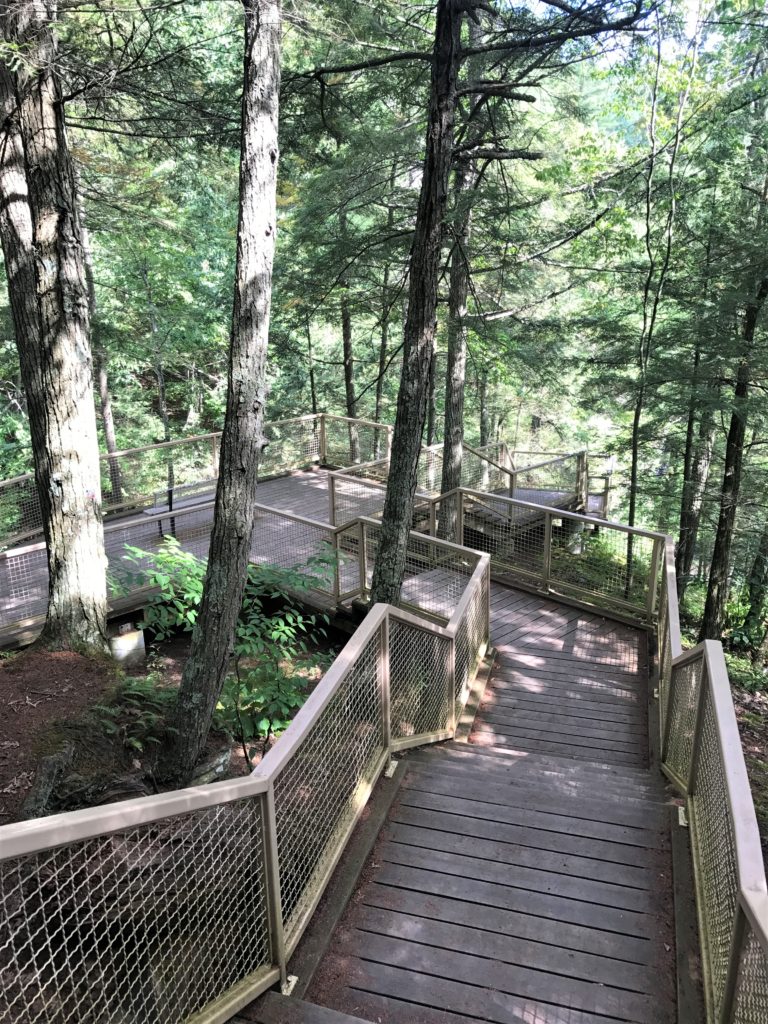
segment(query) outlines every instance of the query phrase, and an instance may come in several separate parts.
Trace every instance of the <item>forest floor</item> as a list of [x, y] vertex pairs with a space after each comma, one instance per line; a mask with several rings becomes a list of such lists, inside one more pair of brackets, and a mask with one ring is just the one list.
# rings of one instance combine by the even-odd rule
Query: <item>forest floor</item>
[[733, 687], [733, 695], [742, 743], [760, 830], [765, 860], [768, 865], [768, 692], [755, 692]]
[[[57, 786], [49, 813], [156, 792], [151, 763], [158, 751], [145, 741], [160, 722], [153, 705], [124, 703], [125, 688], [134, 685], [151, 693], [155, 687], [169, 697], [179, 685], [189, 649], [189, 636], [178, 636], [156, 646], [145, 664], [124, 672], [110, 662], [93, 661], [73, 653], [31, 649], [0, 657], [0, 826], [18, 820], [43, 760], [69, 745], [74, 754]], [[240, 744], [220, 734], [213, 734], [202, 761], [217, 760], [217, 777], [234, 777], [248, 772], [258, 757], [248, 765]], [[293, 663], [294, 673], [305, 678], [307, 696], [323, 675], [316, 661], [330, 661], [339, 645], [330, 640], [307, 655], [305, 665]], [[142, 750], [129, 745], [139, 735], [144, 742]]]

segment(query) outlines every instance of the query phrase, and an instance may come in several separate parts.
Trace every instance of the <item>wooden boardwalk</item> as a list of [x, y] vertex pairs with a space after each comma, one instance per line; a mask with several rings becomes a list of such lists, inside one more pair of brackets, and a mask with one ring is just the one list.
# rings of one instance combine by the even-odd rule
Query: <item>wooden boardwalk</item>
[[[498, 657], [468, 743], [450, 743], [409, 753], [404, 781], [384, 829], [305, 1000], [364, 1020], [390, 1024], [463, 1024], [482, 1020], [499, 1024], [671, 1024], [676, 1018], [668, 799], [659, 774], [648, 767], [647, 668], [644, 636], [633, 629], [495, 584], [492, 596], [493, 635]], [[272, 1015], [248, 1017], [253, 1020], [333, 1021], [335, 1016], [297, 1007], [283, 1017], [272, 1005]]]

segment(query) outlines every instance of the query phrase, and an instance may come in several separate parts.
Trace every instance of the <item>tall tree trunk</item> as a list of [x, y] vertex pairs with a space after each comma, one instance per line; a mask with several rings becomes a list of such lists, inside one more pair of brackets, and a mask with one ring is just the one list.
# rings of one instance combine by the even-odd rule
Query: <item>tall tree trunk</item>
[[307, 347], [307, 355], [310, 389], [311, 408], [313, 415], [318, 415], [318, 409], [316, 377], [310, 322], [307, 317], [306, 325]]
[[[454, 232], [449, 279], [444, 429], [441, 493], [445, 494], [461, 486], [464, 430], [464, 395], [466, 379], [466, 322], [469, 281], [468, 246], [471, 229], [471, 208], [468, 203], [462, 210], [463, 193], [468, 182], [470, 169], [464, 161], [459, 161], [454, 172], [454, 192], [457, 215]], [[457, 537], [458, 499], [454, 497], [441, 503], [438, 533], [440, 537], [462, 543], [462, 538]]]
[[429, 365], [427, 408], [426, 439], [426, 445], [431, 446], [435, 443], [436, 431], [436, 358], [437, 354], [436, 349], [436, 335], [433, 339], [433, 349]]
[[409, 267], [409, 296], [404, 338], [403, 362], [389, 476], [382, 522], [380, 543], [373, 573], [372, 600], [398, 604], [405, 567], [408, 536], [417, 481], [418, 462], [426, 412], [429, 374], [435, 336], [437, 298], [442, 242], [442, 231], [452, 154], [462, 15], [462, 4], [457, 0], [438, 0], [431, 77], [429, 120], [420, 194]]
[[264, 445], [263, 425], [266, 390], [266, 364], [276, 223], [276, 180], [278, 153], [278, 98], [279, 94], [281, 12], [279, 0], [245, 0], [245, 45], [237, 257], [226, 410], [212, 535], [201, 606], [179, 692], [175, 757], [177, 777], [188, 779], [204, 746], [216, 704], [227, 673], [249, 565], [259, 458]]
[[[483, 447], [490, 443], [491, 428], [488, 401], [488, 376], [487, 371], [482, 370], [479, 377], [478, 386], [479, 422], [480, 446]], [[515, 437], [515, 447], [517, 439], [517, 431]]]
[[[685, 459], [687, 466], [681, 502], [679, 540], [675, 555], [678, 592], [679, 598], [682, 601], [690, 578], [697, 544], [702, 509], [712, 456], [714, 437], [714, 425], [711, 412], [705, 408], [700, 414], [697, 436], [693, 442], [691, 455]], [[687, 430], [686, 448], [688, 444], [688, 432]]]
[[[748, 599], [749, 603], [743, 626], [744, 631], [751, 636], [756, 636], [763, 626], [766, 601], [768, 594], [768, 522], [763, 527], [757, 551], [748, 575]], [[759, 643], [754, 653], [758, 654], [760, 645]]]
[[[382, 314], [380, 330], [378, 369], [375, 392], [374, 422], [381, 422], [383, 393], [388, 354], [389, 326], [389, 315], [390, 311], [388, 301], [390, 265], [386, 264], [384, 270], [382, 288]], [[384, 431], [376, 431], [374, 458], [379, 460], [382, 456], [381, 436]]]
[[699, 639], [719, 639], [723, 629], [728, 591], [729, 568], [736, 514], [741, 484], [743, 456], [748, 412], [747, 405], [751, 375], [751, 362], [756, 324], [768, 294], [768, 276], [761, 279], [745, 310], [742, 329], [743, 355], [738, 367], [734, 395], [734, 402], [726, 445], [723, 477], [720, 494], [720, 506], [714, 547], [711, 562], [705, 606]]
[[[357, 417], [357, 407], [355, 394], [353, 345], [352, 334], [352, 322], [348, 294], [345, 286], [342, 291], [341, 300], [341, 310], [345, 399], [346, 415], [353, 419]], [[360, 452], [358, 428], [351, 422], [348, 427], [350, 450], [350, 461], [357, 464], [360, 460]]]
[[[36, 477], [48, 557], [49, 583], [47, 618], [40, 640], [54, 647], [106, 651], [106, 563], [102, 523], [98, 439], [92, 389], [89, 308], [82, 234], [74, 171], [66, 134], [62, 94], [57, 69], [57, 47], [50, 15], [40, 0], [25, 0], [2, 13], [3, 38], [25, 55], [14, 78], [2, 67], [2, 99], [6, 125], [3, 151], [2, 242], [8, 260], [10, 291], [23, 287], [27, 294], [11, 298], [30, 421]], [[6, 190], [14, 177], [14, 193]]]

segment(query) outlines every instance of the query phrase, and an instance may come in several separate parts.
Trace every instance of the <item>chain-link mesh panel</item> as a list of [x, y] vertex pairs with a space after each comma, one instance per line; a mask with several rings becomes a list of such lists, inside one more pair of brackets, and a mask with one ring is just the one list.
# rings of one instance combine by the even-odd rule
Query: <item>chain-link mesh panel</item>
[[381, 633], [377, 632], [368, 641], [335, 694], [275, 781], [275, 798], [282, 906], [288, 947], [298, 938], [304, 917], [321, 891], [329, 869], [337, 855], [371, 785], [384, 753], [383, 711], [381, 698], [380, 659]]
[[715, 1007], [719, 1013], [727, 971], [732, 933], [737, 911], [738, 883], [735, 860], [735, 839], [730, 816], [727, 789], [719, 742], [714, 708], [708, 687], [704, 687], [701, 697], [703, 706], [697, 770], [693, 782], [692, 811], [692, 843], [697, 870], [696, 875], [697, 896], [705, 939], [703, 946], [708, 963], [708, 971]]
[[390, 621], [390, 709], [391, 733], [393, 741], [445, 730], [449, 727], [450, 714], [449, 685], [451, 640], [392, 617]]
[[482, 646], [487, 643], [489, 632], [488, 613], [487, 576], [483, 576], [475, 585], [466, 612], [457, 628], [455, 639], [456, 648], [455, 687], [455, 715], [458, 721], [469, 695], [470, 684], [477, 666]]
[[0, 864], [0, 894], [3, 922], [0, 937], [0, 1021], [4, 1024], [166, 1024], [183, 1021], [271, 960], [263, 870], [261, 802], [258, 798], [187, 814]]
[[764, 1024], [768, 1019], [768, 957], [755, 932], [749, 928], [741, 958], [739, 974], [735, 996], [733, 1018], [734, 1024]]
[[690, 769], [693, 740], [704, 663], [703, 656], [673, 667], [670, 703], [668, 710], [669, 718], [669, 739], [666, 762], [671, 770], [683, 783], [687, 782]]
[[566, 595], [580, 596], [588, 595], [592, 603], [609, 608], [618, 603], [626, 605], [639, 614], [645, 614], [651, 582], [651, 572], [654, 538], [618, 530], [605, 523], [586, 523], [564, 513], [558, 518], [553, 520], [550, 577], [552, 588]]

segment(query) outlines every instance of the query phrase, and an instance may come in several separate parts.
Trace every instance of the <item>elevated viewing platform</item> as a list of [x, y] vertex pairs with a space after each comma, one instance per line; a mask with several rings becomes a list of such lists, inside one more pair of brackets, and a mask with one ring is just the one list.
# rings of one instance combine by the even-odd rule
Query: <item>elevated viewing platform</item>
[[[722, 649], [710, 641], [683, 652], [671, 538], [588, 514], [605, 481], [592, 478], [585, 452], [530, 458], [495, 447], [466, 450], [460, 488], [440, 494], [440, 451], [423, 450], [401, 604], [373, 606], [284, 733], [249, 776], [0, 827], [0, 1023], [18, 1024], [215, 1024], [229, 1020], [282, 1024], [468, 1024], [669, 1024], [696, 1021], [764, 1024], [768, 1019], [768, 887]], [[312, 581], [312, 599], [327, 607], [369, 603], [388, 468], [387, 427], [320, 415], [275, 424], [259, 487], [252, 561], [302, 568]], [[147, 593], [118, 585], [125, 543], [153, 552], [167, 535], [204, 557], [211, 528], [217, 445], [209, 436], [105, 461], [108, 546], [115, 608], [139, 608]], [[45, 553], [24, 479], [3, 488], [2, 614], [7, 643], [33, 635], [45, 608]], [[457, 521], [455, 543], [438, 537], [447, 502]]]

